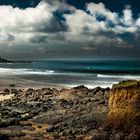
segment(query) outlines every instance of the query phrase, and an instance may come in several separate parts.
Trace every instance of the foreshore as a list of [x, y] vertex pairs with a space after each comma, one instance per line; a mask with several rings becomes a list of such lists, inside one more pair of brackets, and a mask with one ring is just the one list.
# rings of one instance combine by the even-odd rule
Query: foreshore
[[46, 87], [61, 89], [62, 88], [68, 88], [70, 87], [56, 85], [54, 84], [50, 84], [43, 82], [39, 82], [31, 80], [28, 80], [21, 78], [18, 77], [13, 75], [14, 76], [8, 75], [2, 75], [4, 76], [0, 76], [0, 91], [2, 91], [6, 88], [11, 89], [15, 88], [16, 89], [22, 89], [27, 90], [29, 88], [40, 89]]
[[[11, 82], [9, 77], [9, 83], [6, 82], [5, 89], [1, 88], [0, 97], [10, 97], [4, 99], [0, 101], [0, 140], [35, 140], [33, 139], [41, 140], [54, 140], [52, 139], [61, 140], [103, 140], [101, 139], [112, 140], [116, 139], [118, 140], [122, 139], [130, 140], [136, 138], [140, 139], [139, 134], [134, 134], [128, 131], [123, 132], [122, 130], [114, 130], [113, 125], [107, 125], [110, 120], [108, 117], [109, 106], [108, 102], [112, 91], [110, 88], [104, 88], [98, 87], [91, 89], [86, 88], [88, 87], [82, 86], [74, 87], [69, 89], [62, 87], [63, 88], [50, 87], [43, 85], [40, 88], [39, 85], [34, 88], [35, 84], [29, 88], [19, 82], [19, 84]], [[139, 85], [135, 84], [135, 89], [139, 89]], [[117, 92], [121, 88], [117, 86]], [[9, 87], [9, 84], [16, 84]], [[115, 100], [116, 96], [112, 98]]]

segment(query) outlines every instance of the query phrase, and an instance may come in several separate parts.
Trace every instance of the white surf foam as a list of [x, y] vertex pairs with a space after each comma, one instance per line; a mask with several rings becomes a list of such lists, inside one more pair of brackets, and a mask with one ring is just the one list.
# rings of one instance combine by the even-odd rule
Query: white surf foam
[[98, 74], [97, 77], [102, 78], [113, 78], [126, 79], [140, 79], [140, 75], [110, 75]]
[[53, 74], [55, 72], [51, 70], [52, 71], [46, 70], [48, 71], [25, 71], [21, 72], [21, 74], [25, 74], [26, 76], [26, 74], [33, 75], [46, 75]]
[[0, 74], [3, 75], [32, 75], [30, 74], [35, 75], [45, 75], [52, 74], [55, 72], [53, 70], [39, 71], [41, 70], [35, 71], [31, 69], [14, 69], [4, 68], [0, 68]]
[[[93, 84], [85, 84], [87, 83], [83, 84], [84, 86], [90, 88], [88, 89], [92, 89], [95, 88], [99, 86], [103, 88], [111, 87], [109, 88], [111, 88], [113, 84], [117, 84], [119, 81], [114, 82], [116, 81], [111, 82], [105, 81], [98, 81], [96, 82], [95, 80]], [[80, 85], [82, 84], [71, 84], [67, 85], [67, 84], [62, 86], [66, 87], [65, 86], [70, 88], [75, 87]], [[95, 83], [96, 83], [96, 84], [95, 85]]]

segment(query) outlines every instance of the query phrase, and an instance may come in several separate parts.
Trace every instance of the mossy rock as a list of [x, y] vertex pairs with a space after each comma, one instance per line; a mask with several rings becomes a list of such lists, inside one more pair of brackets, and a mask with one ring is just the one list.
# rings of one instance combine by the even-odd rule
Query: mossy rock
[[113, 85], [112, 90], [122, 88], [130, 88], [128, 87], [140, 88], [140, 80], [125, 80], [127, 81], [123, 81], [117, 84]]

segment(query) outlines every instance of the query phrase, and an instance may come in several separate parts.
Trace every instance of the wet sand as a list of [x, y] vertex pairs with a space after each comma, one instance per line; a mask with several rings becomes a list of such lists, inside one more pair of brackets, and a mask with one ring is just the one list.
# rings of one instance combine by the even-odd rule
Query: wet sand
[[[47, 87], [53, 88], [57, 88], [60, 89], [65, 87], [63, 86], [55, 85], [42, 82], [38, 82], [30, 80], [23, 79], [15, 76], [7, 76], [3, 75], [5, 76], [0, 76], [0, 91], [2, 91], [6, 88], [11, 89], [13, 88], [18, 89], [25, 89], [25, 90], [29, 88], [33, 88], [35, 89]], [[66, 87], [64, 88], [69, 88], [67, 87]]]
[[20, 89], [25, 91], [30, 88], [37, 89], [46, 88], [50, 87], [48, 88], [55, 88], [59, 89], [63, 88], [67, 88], [69, 87], [64, 87], [56, 85], [46, 83], [33, 81], [32, 80], [28, 80], [20, 78], [15, 76], [12, 76], [8, 75], [10, 76], [2, 75], [4, 76], [0, 76], [0, 95], [1, 93], [0, 97], [0, 101], [5, 101], [3, 100], [9, 99], [14, 95], [10, 94], [12, 95], [5, 95], [1, 94], [5, 89], [10, 89], [8, 90], [15, 89], [19, 90]]

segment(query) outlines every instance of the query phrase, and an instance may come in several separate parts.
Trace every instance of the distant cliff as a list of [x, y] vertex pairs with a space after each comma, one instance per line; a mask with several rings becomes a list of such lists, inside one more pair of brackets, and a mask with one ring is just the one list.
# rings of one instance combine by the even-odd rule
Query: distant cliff
[[13, 60], [15, 61], [11, 60], [10, 60], [0, 57], [0, 63], [31, 63], [33, 61], [17, 61]]
[[4, 58], [0, 57], [0, 63], [11, 63], [13, 62]]

